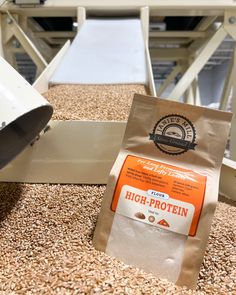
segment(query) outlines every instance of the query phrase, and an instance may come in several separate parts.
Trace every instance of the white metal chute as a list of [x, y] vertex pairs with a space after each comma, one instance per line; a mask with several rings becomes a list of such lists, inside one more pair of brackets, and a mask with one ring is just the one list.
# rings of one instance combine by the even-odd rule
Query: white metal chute
[[147, 72], [145, 48], [145, 44], [142, 31], [141, 19], [125, 19], [101, 20], [97, 19], [95, 20], [86, 20], [74, 40], [58, 67], [55, 71], [50, 80], [50, 84], [147, 84]]
[[37, 136], [47, 123], [51, 117], [52, 113], [52, 106], [29, 84], [2, 58], [0, 56], [0, 134], [0, 168], [4, 167], [7, 164], [14, 158]]

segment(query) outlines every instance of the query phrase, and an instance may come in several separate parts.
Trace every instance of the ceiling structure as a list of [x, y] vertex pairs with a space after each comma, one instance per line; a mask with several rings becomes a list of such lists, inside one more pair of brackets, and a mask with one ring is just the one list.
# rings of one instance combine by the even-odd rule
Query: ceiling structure
[[[187, 50], [192, 47], [195, 48], [195, 44], [200, 43], [214, 32], [221, 23], [223, 19], [222, 15], [224, 7], [222, 4], [234, 7], [233, 1], [214, 1], [214, 9], [205, 1], [190, 1], [193, 3], [187, 7], [185, 0], [174, 2], [182, 2], [182, 6], [173, 5], [172, 1], [158, 1], [150, 1], [150, 24], [149, 45], [152, 61], [154, 77], [157, 82], [162, 83], [172, 71], [180, 59], [176, 60], [176, 56], [171, 57], [167, 52], [175, 52], [177, 56], [180, 55], [183, 63], [188, 61], [185, 60]], [[30, 25], [35, 39], [39, 39], [46, 49], [50, 49], [51, 55], [45, 56], [45, 50], [41, 50], [42, 55], [49, 61], [51, 57], [55, 54], [68, 39], [73, 40], [76, 33], [76, 15], [74, 6], [79, 5], [86, 5], [88, 9], [88, 17], [101, 17], [108, 16], [121, 17], [127, 17], [127, 14], [133, 16], [137, 13], [133, 7], [138, 2], [134, 0], [128, 1], [130, 5], [124, 4], [122, 0], [117, 8], [113, 1], [108, 2], [110, 7], [108, 10], [105, 1], [100, 1], [99, 9], [94, 9], [94, 1], [77, 1], [57, 1], [53, 0], [41, 1], [41, 5], [33, 5], [38, 1], [34, 0], [31, 1], [19, 0], [13, 2], [20, 3], [24, 3], [24, 5], [17, 5], [9, 1], [3, 1], [0, 10], [4, 11], [8, 10], [13, 14], [19, 15], [19, 18], [27, 16], [27, 25]], [[13, 37], [11, 43], [16, 52], [15, 55], [17, 65], [20, 72], [32, 83], [36, 74], [36, 70], [33, 62], [25, 52], [20, 51], [21, 46], [17, 39]], [[210, 70], [214, 67], [220, 65], [224, 62], [231, 59], [234, 45], [234, 41], [231, 37], [227, 37], [204, 66], [204, 70]], [[209, 23], [205, 31], [197, 27], [208, 18]], [[178, 74], [175, 79], [179, 78]]]
[[[204, 37], [206, 35], [199, 33], [198, 35], [194, 30], [202, 19], [202, 17], [163, 17], [162, 19], [158, 18], [151, 18], [150, 24], [149, 45], [151, 53], [159, 50], [174, 48], [184, 49], [189, 46], [198, 38]], [[34, 33], [47, 44], [56, 52], [68, 39], [72, 40], [76, 34], [76, 22], [74, 18], [64, 17], [34, 17], [31, 21], [35, 22], [40, 30]], [[229, 36], [228, 36], [205, 65], [203, 70], [210, 70], [214, 67], [220, 65], [224, 62], [231, 59], [234, 45], [234, 40]], [[160, 83], [165, 80], [172, 70], [176, 63], [175, 61], [161, 60], [151, 54], [152, 58], [153, 71], [155, 80]], [[16, 57], [19, 70], [32, 84], [36, 71], [34, 64], [26, 53], [17, 53]], [[19, 46], [16, 39], [14, 42], [14, 46]]]

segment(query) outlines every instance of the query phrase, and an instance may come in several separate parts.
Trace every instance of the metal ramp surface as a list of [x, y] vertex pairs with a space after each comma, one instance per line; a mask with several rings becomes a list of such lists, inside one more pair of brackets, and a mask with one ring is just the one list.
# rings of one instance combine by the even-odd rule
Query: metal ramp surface
[[73, 42], [48, 83], [53, 84], [147, 84], [148, 79], [145, 49], [145, 44], [143, 36], [141, 19], [119, 19], [103, 20], [86, 20], [76, 36]]

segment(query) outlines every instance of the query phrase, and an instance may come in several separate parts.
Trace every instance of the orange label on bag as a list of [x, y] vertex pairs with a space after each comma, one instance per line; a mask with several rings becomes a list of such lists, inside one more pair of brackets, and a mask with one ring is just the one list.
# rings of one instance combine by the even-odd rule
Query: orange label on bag
[[204, 199], [206, 183], [207, 177], [193, 171], [155, 161], [133, 156], [127, 156], [120, 173], [115, 190], [111, 207], [113, 211], [133, 219], [155, 226], [179, 233], [194, 236], [196, 232]]

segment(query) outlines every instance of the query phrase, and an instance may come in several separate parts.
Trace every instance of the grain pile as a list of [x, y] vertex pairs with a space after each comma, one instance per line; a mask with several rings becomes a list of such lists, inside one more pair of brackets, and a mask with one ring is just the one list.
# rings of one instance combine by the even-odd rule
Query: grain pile
[[50, 88], [44, 95], [44, 96], [54, 107], [53, 119], [68, 120], [103, 120], [116, 121], [127, 120], [133, 97], [134, 93], [145, 94], [149, 93], [144, 85], [126, 84], [128, 85], [56, 85]]
[[[0, 251], [1, 255], [0, 264], [0, 294], [136, 294], [236, 294], [235, 244], [236, 206], [224, 199], [219, 203], [215, 216], [204, 262], [201, 269], [197, 292], [175, 286], [165, 280], [159, 279], [138, 269], [124, 264], [116, 259], [94, 249], [92, 245], [92, 237], [98, 215], [105, 186], [91, 185], [41, 185], [5, 183], [0, 183]], [[145, 94], [146, 90], [142, 85], [97, 86], [59, 85], [51, 88], [44, 96], [54, 105], [54, 119], [126, 120], [134, 92]]]
[[235, 242], [236, 208], [225, 199], [219, 203], [214, 220], [211, 234], [199, 280], [198, 291], [191, 291], [184, 288], [177, 287], [167, 281], [156, 278], [137, 269], [126, 265], [119, 261], [95, 250], [92, 245], [91, 240], [97, 217], [100, 209], [101, 201], [105, 186], [55, 185], [46, 185], [6, 184], [2, 183], [0, 187], [0, 250], [1, 254], [0, 267], [0, 294], [151, 294], [236, 294], [236, 275], [234, 251]]

